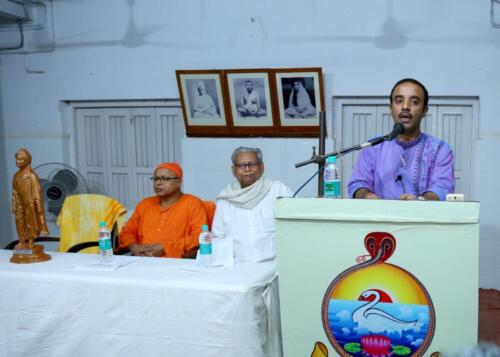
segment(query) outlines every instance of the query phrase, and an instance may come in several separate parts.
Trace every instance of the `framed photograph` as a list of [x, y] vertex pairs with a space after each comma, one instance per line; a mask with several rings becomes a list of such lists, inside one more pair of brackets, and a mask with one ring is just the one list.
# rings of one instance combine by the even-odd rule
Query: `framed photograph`
[[294, 127], [310, 127], [304, 131], [311, 133], [314, 127], [319, 128], [319, 112], [324, 110], [324, 101], [322, 72], [321, 68], [299, 68], [295, 69], [279, 69], [275, 70], [275, 78], [280, 124], [281, 128]]
[[312, 68], [264, 69], [190, 70], [177, 70], [176, 74], [184, 118], [187, 136], [196, 137], [316, 137], [319, 133], [319, 113], [324, 110], [323, 78], [321, 67]]
[[269, 71], [256, 69], [250, 70], [240, 69], [242, 70], [225, 70], [226, 76], [229, 99], [232, 124], [235, 130], [240, 127], [273, 127], [273, 112]]
[[187, 136], [228, 136], [229, 130], [224, 100], [225, 94], [223, 86], [222, 71], [214, 70], [177, 70], [176, 74], [186, 129]]

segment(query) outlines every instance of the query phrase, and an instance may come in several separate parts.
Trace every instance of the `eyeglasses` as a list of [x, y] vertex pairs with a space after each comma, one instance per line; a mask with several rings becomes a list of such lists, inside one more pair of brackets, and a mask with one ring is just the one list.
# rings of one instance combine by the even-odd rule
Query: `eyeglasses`
[[161, 182], [168, 182], [172, 180], [178, 180], [179, 178], [180, 177], [176, 177], [160, 176], [154, 176], [150, 177], [150, 180], [156, 183], [156, 182], [160, 181]]
[[259, 166], [260, 164], [260, 163], [256, 161], [252, 161], [254, 162], [240, 163], [234, 164], [234, 165], [238, 170], [242, 170], [247, 168], [252, 169], [253, 169]]

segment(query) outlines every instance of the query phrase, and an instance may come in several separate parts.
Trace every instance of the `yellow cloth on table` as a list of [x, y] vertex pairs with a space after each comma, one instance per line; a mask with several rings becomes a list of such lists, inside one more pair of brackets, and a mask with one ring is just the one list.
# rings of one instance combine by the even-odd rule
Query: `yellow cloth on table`
[[[82, 194], [67, 197], [65, 200], [57, 220], [57, 224], [61, 229], [59, 249], [60, 252], [65, 252], [74, 245], [79, 243], [98, 240], [99, 222], [104, 221], [108, 230], [112, 230], [115, 223], [119, 232], [123, 226], [126, 210], [122, 204], [113, 198], [101, 195], [91, 194]], [[83, 253], [98, 253], [98, 247], [92, 247], [80, 251]]]

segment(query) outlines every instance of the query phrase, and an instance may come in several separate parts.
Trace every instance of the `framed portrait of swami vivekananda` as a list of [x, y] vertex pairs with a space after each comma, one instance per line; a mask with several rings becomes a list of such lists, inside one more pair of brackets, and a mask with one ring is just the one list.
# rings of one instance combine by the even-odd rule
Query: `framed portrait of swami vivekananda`
[[187, 136], [229, 136], [229, 130], [224, 98], [225, 94], [222, 71], [218, 70], [177, 70], [176, 74]]

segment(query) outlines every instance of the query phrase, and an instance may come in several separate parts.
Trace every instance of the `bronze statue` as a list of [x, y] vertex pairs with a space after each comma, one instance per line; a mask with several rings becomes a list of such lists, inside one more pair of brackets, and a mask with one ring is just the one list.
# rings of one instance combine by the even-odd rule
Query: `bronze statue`
[[43, 246], [34, 244], [34, 240], [41, 234], [48, 235], [49, 231], [45, 219], [41, 189], [38, 177], [31, 167], [32, 156], [26, 149], [22, 148], [15, 153], [16, 163], [20, 170], [13, 176], [12, 205], [12, 210], [15, 216], [16, 229], [19, 238], [19, 242], [14, 249], [14, 254], [10, 261], [16, 263], [31, 263], [51, 260], [50, 256], [43, 252]]

